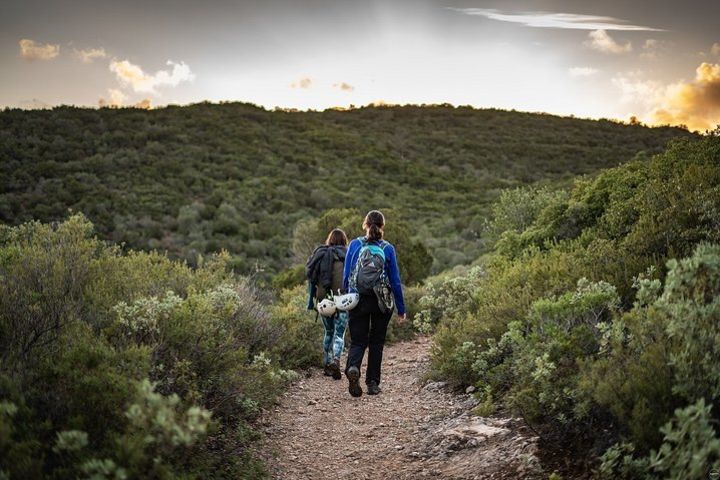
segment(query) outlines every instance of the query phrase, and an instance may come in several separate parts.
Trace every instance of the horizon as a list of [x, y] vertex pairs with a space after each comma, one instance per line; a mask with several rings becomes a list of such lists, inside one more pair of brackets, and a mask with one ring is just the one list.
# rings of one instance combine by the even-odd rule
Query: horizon
[[704, 133], [697, 130], [691, 130], [687, 125], [655, 124], [647, 124], [639, 120], [604, 117], [588, 117], [571, 114], [562, 114], [550, 112], [525, 110], [515, 108], [485, 107], [479, 107], [471, 105], [456, 105], [448, 103], [422, 104], [415, 104], [409, 103], [401, 104], [381, 102], [362, 105], [356, 105], [329, 107], [321, 109], [285, 107], [277, 106], [269, 107], [242, 100], [220, 100], [216, 101], [204, 100], [182, 104], [174, 103], [147, 106], [135, 105], [82, 105], [68, 104], [48, 105], [33, 107], [3, 106], [0, 112], [17, 110], [24, 111], [50, 111], [62, 108], [96, 110], [141, 110], [152, 111], [173, 108], [183, 108], [203, 105], [222, 106], [235, 104], [259, 109], [266, 112], [301, 113], [348, 112], [372, 108], [404, 108], [408, 107], [421, 108], [437, 108], [470, 109], [476, 111], [496, 111], [500, 112], [551, 116], [561, 118], [589, 121], [605, 121], [628, 125], [636, 125], [648, 128], [678, 128], [694, 133]]
[[168, 105], [231, 102], [255, 104], [269, 110], [320, 111], [377, 105], [450, 105], [628, 122], [632, 116], [647, 125], [682, 125], [697, 131], [712, 130], [720, 121], [720, 38], [713, 26], [720, 13], [720, 4], [704, 0], [693, 0], [679, 12], [671, 0], [632, 2], [610, 1], [601, 5], [563, 0], [515, 1], [419, 0], [388, 3], [377, 1], [355, 2], [320, 0], [263, 2], [218, 0], [197, 5], [190, 1], [141, 3], [135, 0], [118, 5], [108, 1], [73, 0], [60, 5], [44, 0], [31, 0], [4, 6], [0, 31], [0, 108], [36, 109], [59, 106], [152, 108]]

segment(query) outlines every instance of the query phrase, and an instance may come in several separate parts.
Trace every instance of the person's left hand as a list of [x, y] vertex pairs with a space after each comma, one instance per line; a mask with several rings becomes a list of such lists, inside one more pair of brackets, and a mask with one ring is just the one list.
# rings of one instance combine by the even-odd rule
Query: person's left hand
[[398, 313], [397, 316], [397, 321], [398, 325], [403, 325], [405, 322], [407, 318], [407, 316], [405, 313], [401, 314]]

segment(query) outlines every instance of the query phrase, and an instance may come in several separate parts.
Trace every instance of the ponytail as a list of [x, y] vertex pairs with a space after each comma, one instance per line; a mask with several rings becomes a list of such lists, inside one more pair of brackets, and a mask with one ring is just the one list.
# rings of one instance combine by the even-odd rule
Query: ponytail
[[383, 235], [383, 233], [380, 227], [375, 224], [371, 224], [368, 228], [367, 231], [367, 235], [369, 240], [372, 241], [376, 241], [382, 239]]
[[376, 210], [372, 210], [367, 214], [363, 223], [363, 226], [366, 232], [369, 241], [377, 241], [382, 239], [384, 234], [383, 230], [385, 223], [385, 219], [383, 214]]

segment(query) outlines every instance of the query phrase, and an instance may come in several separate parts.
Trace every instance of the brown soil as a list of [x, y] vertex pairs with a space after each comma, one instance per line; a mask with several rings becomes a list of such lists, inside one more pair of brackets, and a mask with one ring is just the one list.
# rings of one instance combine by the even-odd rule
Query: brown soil
[[485, 418], [472, 415], [469, 411], [478, 403], [471, 395], [450, 393], [441, 382], [427, 383], [424, 378], [429, 362], [430, 339], [419, 338], [415, 340], [386, 347], [383, 366], [382, 394], [375, 396], [350, 397], [346, 378], [336, 381], [323, 375], [320, 369], [312, 370], [308, 376], [295, 383], [266, 418], [266, 439], [260, 453], [268, 465], [274, 478], [286, 480], [327, 479], [412, 479], [433, 478], [456, 479], [502, 479], [547, 478], [537, 462], [537, 439], [529, 434], [518, 420], [507, 418]]

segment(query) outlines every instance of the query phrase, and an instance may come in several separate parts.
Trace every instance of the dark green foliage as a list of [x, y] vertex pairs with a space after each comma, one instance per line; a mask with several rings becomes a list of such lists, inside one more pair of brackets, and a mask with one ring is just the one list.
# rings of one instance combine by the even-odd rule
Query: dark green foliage
[[271, 319], [282, 330], [282, 335], [275, 344], [273, 352], [285, 368], [292, 368], [316, 366], [321, 365], [322, 348], [321, 350], [324, 328], [322, 322], [317, 318], [316, 311], [307, 311], [307, 302], [308, 296], [306, 286], [302, 285], [280, 293], [278, 301], [271, 310]]
[[487, 246], [480, 240], [488, 208], [501, 189], [544, 179], [563, 179], [627, 161], [639, 152], [658, 152], [672, 136], [691, 135], [681, 129], [644, 127], [535, 114], [443, 106], [372, 107], [348, 111], [298, 112], [267, 111], [248, 104], [230, 103], [215, 105], [205, 103], [184, 107], [170, 107], [154, 110], [57, 108], [50, 111], [0, 111], [0, 222], [16, 225], [34, 219], [46, 222], [62, 220], [70, 209], [83, 212], [95, 224], [100, 236], [136, 249], [158, 249], [196, 264], [198, 255], [226, 249], [232, 254], [231, 266], [237, 271], [266, 278], [290, 265], [291, 229], [299, 220], [317, 217], [330, 208], [351, 208], [363, 213], [373, 208], [393, 209], [411, 225], [412, 238], [427, 245], [435, 260], [434, 271], [475, 259]]
[[92, 225], [79, 214], [55, 226], [34, 222], [0, 231], [0, 477], [18, 478], [259, 478], [265, 474], [246, 448], [257, 437], [251, 425], [261, 409], [269, 407], [294, 373], [284, 369], [308, 365], [308, 358], [319, 349], [309, 332], [321, 332], [308, 315], [302, 317], [271, 311], [271, 302], [245, 279], [236, 277], [228, 270], [229, 257], [225, 252], [205, 260], [200, 258], [196, 270], [156, 253], [124, 253], [92, 236]]
[[437, 375], [460, 385], [477, 384], [484, 412], [501, 405], [518, 413], [543, 434], [548, 449], [556, 442], [572, 442], [575, 449], [582, 446], [598, 457], [614, 442], [620, 442], [603, 456], [601, 473], [609, 478], [702, 478], [718, 460], [717, 404], [720, 399], [720, 351], [718, 347], [720, 312], [720, 136], [713, 134], [699, 141], [676, 141], [664, 153], [601, 172], [593, 179], [580, 179], [567, 194], [550, 194], [541, 190], [515, 191], [502, 195], [494, 222], [497, 241], [493, 253], [481, 259], [484, 276], [465, 274], [451, 280], [469, 291], [461, 301], [444, 298], [464, 289], [430, 279], [425, 301], [436, 309], [429, 311], [437, 324], [433, 362]]

